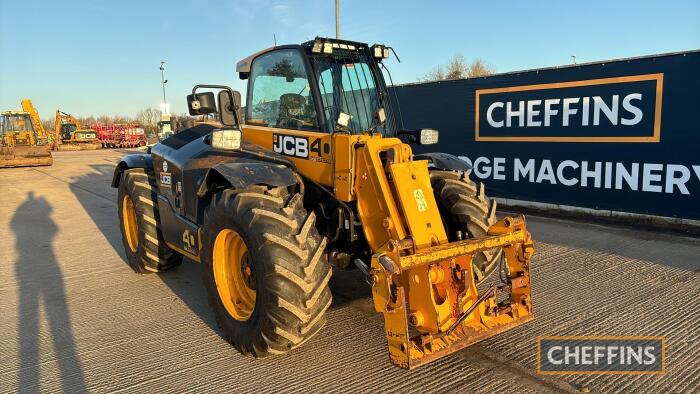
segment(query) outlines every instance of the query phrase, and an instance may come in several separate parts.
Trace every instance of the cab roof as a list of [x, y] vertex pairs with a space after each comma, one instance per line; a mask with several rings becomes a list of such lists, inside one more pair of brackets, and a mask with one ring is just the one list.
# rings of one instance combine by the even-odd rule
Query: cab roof
[[24, 115], [29, 116], [30, 114], [29, 112], [23, 111], [11, 110], [7, 110], [9, 111], [3, 111], [0, 115], [7, 116], [15, 116]]
[[257, 57], [277, 49], [287, 49], [296, 48], [298, 49], [311, 48], [314, 42], [319, 40], [322, 41], [330, 41], [336, 43], [352, 45], [359, 49], [369, 47], [366, 43], [322, 37], [316, 37], [316, 39], [305, 42], [300, 45], [296, 44], [270, 47], [257, 52], [239, 61], [236, 66], [236, 72], [246, 74], [250, 72], [252, 61]]

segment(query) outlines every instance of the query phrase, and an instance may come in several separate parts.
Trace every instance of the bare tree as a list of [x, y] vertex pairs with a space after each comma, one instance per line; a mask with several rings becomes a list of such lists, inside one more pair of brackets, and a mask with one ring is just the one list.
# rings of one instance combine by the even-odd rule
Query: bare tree
[[90, 128], [93, 124], [97, 123], [95, 117], [93, 116], [89, 116], [85, 117], [81, 117], [78, 119], [80, 123], [83, 128]]
[[96, 117], [96, 121], [99, 123], [110, 124], [114, 123], [114, 118], [111, 116], [103, 115]]
[[456, 54], [448, 63], [446, 69], [447, 69], [445, 79], [450, 80], [464, 78], [468, 76], [469, 68], [462, 54]]
[[[134, 118], [129, 117], [121, 115], [115, 115], [113, 119], [114, 123], [121, 124], [129, 123], [133, 123], [134, 122]], [[138, 118], [136, 120], [138, 123]]]
[[136, 118], [137, 122], [143, 126], [145, 130], [152, 132], [156, 131], [158, 122], [160, 120], [161, 114], [160, 109], [151, 108], [147, 108], [142, 110], [137, 113]]
[[478, 58], [468, 64], [463, 55], [457, 54], [445, 65], [439, 65], [437, 66], [422, 78], [422, 80], [427, 82], [431, 81], [450, 80], [473, 77], [483, 76], [493, 74], [496, 70], [482, 59]]
[[428, 82], [433, 81], [439, 81], [444, 80], [446, 79], [445, 75], [444, 67], [439, 65], [434, 67], [431, 71], [422, 78], [422, 81]]
[[45, 130], [46, 131], [52, 134], [55, 128], [55, 118], [51, 118], [47, 120], [42, 120], [41, 122]]
[[495, 73], [495, 68], [480, 58], [475, 58], [469, 66], [469, 77], [477, 77], [490, 75]]

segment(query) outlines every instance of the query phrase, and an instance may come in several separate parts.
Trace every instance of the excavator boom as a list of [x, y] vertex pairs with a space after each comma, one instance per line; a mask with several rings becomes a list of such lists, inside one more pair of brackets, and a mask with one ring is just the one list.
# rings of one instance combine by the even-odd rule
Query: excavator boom
[[51, 142], [51, 139], [44, 128], [40, 118], [38, 112], [30, 99], [23, 99], [21, 102], [22, 109], [29, 114], [36, 136], [38, 142], [43, 145]]

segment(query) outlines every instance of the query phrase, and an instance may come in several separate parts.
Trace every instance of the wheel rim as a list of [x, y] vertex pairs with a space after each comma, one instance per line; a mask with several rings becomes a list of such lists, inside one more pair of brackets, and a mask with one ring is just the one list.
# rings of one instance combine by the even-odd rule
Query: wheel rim
[[137, 251], [139, 242], [138, 235], [138, 225], [136, 217], [136, 213], [133, 202], [130, 196], [126, 195], [123, 199], [122, 203], [123, 219], [123, 224], [129, 249], [133, 252]]
[[213, 250], [213, 265], [214, 277], [219, 297], [227, 311], [235, 320], [244, 321], [249, 319], [255, 307], [256, 293], [256, 286], [249, 255], [248, 250], [241, 236], [235, 231], [228, 229], [223, 229], [216, 237]]

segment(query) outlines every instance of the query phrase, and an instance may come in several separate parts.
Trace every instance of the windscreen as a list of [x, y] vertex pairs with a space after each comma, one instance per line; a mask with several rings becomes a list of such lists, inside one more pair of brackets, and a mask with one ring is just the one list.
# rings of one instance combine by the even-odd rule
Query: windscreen
[[304, 130], [318, 130], [317, 117], [313, 96], [309, 87], [309, 82], [303, 56], [297, 49], [280, 49], [260, 56], [254, 60], [251, 69], [248, 95], [248, 113], [246, 119], [246, 124], [270, 127]]
[[10, 132], [33, 132], [33, 126], [27, 115], [5, 115], [3, 120], [4, 126], [5, 131]]
[[71, 134], [73, 134], [76, 130], [77, 132], [77, 126], [74, 124], [62, 124], [61, 127], [61, 134], [62, 138], [70, 138]]
[[[381, 76], [375, 62], [361, 52], [348, 51], [339, 55], [334, 52], [333, 56], [313, 56], [313, 66], [319, 89], [328, 130], [344, 131], [336, 124], [340, 112], [350, 115], [350, 120], [346, 131], [355, 134], [371, 131], [376, 131], [384, 134], [393, 129], [393, 122], [387, 102], [385, 90], [381, 81], [377, 81]], [[387, 117], [385, 127], [380, 127], [374, 119], [374, 113], [380, 107], [384, 108]]]

